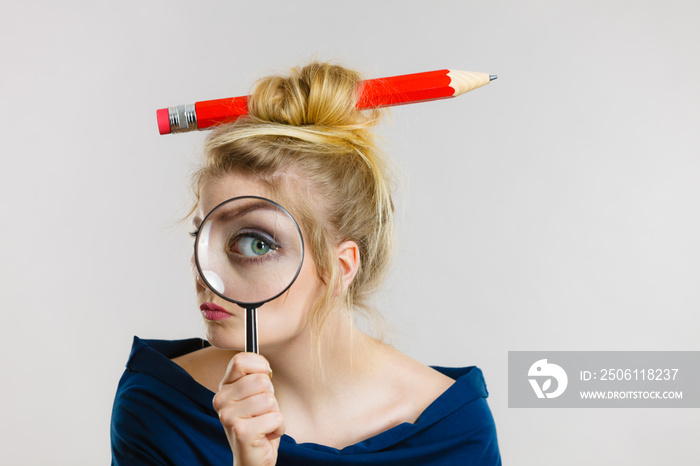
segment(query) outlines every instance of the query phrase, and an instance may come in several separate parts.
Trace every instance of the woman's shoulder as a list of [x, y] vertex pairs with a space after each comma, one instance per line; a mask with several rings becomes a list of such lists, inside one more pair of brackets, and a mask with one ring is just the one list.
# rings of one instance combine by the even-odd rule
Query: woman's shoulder
[[224, 373], [228, 363], [235, 352], [225, 351], [212, 347], [207, 341], [200, 338], [193, 338], [176, 340], [144, 339], [134, 336], [130, 354], [126, 364], [126, 370], [122, 378], [122, 385], [133, 380], [147, 380], [178, 386], [183, 383], [182, 378], [190, 379], [212, 392], [217, 392], [219, 382]]
[[482, 371], [477, 366], [454, 367], [428, 366], [404, 354], [396, 352], [394, 362], [396, 369], [395, 373], [403, 394], [415, 405], [411, 415], [415, 420], [405, 434], [411, 436], [416, 443], [431, 442], [438, 438], [459, 452], [459, 457], [472, 459], [482, 455], [490, 459], [483, 464], [500, 464], [500, 460], [495, 423], [487, 401], [488, 393]]
[[173, 360], [193, 354], [209, 346], [207, 342], [198, 338], [179, 340], [164, 340], [144, 339], [134, 337], [130, 353], [116, 392], [116, 402], [121, 403], [135, 399], [142, 400], [149, 397], [164, 399], [162, 393], [171, 391], [201, 401], [212, 397], [210, 393], [198, 384], [177, 364]]
[[423, 412], [455, 383], [454, 379], [429, 366], [422, 363], [399, 351], [391, 351], [386, 362], [387, 366], [391, 371], [392, 388], [406, 411], [402, 418], [415, 422]]
[[[199, 339], [177, 340], [143, 340], [135, 337], [127, 364], [118, 386], [113, 406], [111, 420], [111, 433], [113, 464], [230, 464], [231, 452], [212, 403], [213, 394], [187, 374], [180, 366], [171, 360], [196, 354], [207, 347], [207, 343]], [[196, 445], [208, 445], [205, 450]], [[202, 460], [204, 454], [207, 461]]]
[[396, 350], [386, 362], [391, 369], [393, 390], [405, 411], [402, 417], [412, 423], [420, 423], [424, 426], [432, 424], [445, 426], [454, 422], [461, 423], [464, 428], [482, 428], [486, 430], [494, 429], [492, 416], [486, 400], [488, 393], [482, 371], [477, 366], [455, 367], [428, 366]]
[[352, 405], [362, 422], [351, 423], [363, 427], [357, 432], [349, 432], [351, 440], [332, 447], [297, 442], [295, 437], [284, 437], [280, 447], [281, 457], [332, 462], [340, 456], [349, 461], [356, 457], [361, 458], [364, 464], [401, 465], [406, 464], [469, 464], [494, 466], [501, 465], [495, 426], [486, 398], [488, 396], [481, 371], [475, 366], [456, 368], [434, 367], [426, 365], [395, 349], [385, 348], [380, 355], [375, 352], [377, 377], [371, 380], [370, 389], [361, 393], [365, 396]]

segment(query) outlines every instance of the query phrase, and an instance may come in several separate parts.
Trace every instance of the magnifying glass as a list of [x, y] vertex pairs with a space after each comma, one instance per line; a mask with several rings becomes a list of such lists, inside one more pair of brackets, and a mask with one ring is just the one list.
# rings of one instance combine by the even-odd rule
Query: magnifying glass
[[205, 217], [196, 236], [194, 253], [195, 263], [200, 276], [205, 283], [216, 295], [245, 309], [245, 326], [246, 330], [245, 351], [258, 353], [257, 328], [257, 309], [265, 303], [279, 297], [293, 284], [303, 266], [304, 244], [300, 228], [289, 212], [274, 201], [256, 196], [243, 196], [230, 199], [219, 204]]

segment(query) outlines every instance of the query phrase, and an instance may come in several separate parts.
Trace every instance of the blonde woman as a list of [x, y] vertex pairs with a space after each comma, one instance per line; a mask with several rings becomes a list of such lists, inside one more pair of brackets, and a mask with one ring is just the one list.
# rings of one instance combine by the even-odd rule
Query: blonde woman
[[393, 239], [391, 185], [387, 165], [374, 144], [371, 130], [380, 113], [354, 109], [359, 75], [351, 70], [323, 63], [313, 63], [286, 76], [261, 79], [250, 98], [249, 116], [215, 130], [206, 141], [204, 164], [195, 176], [196, 203], [192, 221], [196, 230], [208, 212], [225, 200], [241, 196], [261, 196], [283, 205], [299, 223], [306, 246], [300, 275], [285, 294], [265, 304], [258, 315], [260, 354], [244, 352], [244, 309], [220, 298], [194, 272], [198, 303], [206, 326], [207, 340], [160, 341], [136, 339], [115, 399], [112, 421], [113, 464], [218, 464], [257, 465], [375, 464], [380, 465], [435, 464], [496, 465], [501, 463], [493, 419], [486, 401], [488, 395], [481, 371], [473, 366], [461, 368], [430, 368], [354, 327], [355, 312], [372, 312], [367, 300], [380, 284], [389, 264]]

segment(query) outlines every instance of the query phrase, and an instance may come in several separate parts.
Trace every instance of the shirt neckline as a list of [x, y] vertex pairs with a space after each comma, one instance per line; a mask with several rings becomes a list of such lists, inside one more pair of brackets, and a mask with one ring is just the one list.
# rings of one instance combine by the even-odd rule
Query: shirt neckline
[[[282, 444], [337, 454], [354, 454], [381, 450], [407, 438], [429, 427], [475, 399], [488, 397], [488, 393], [482, 372], [477, 366], [455, 367], [429, 366], [456, 381], [429, 405], [425, 409], [414, 423], [403, 423], [352, 445], [340, 449], [310, 442], [298, 443], [292, 437], [285, 434], [281, 439]], [[163, 340], [141, 339], [135, 335], [130, 356], [126, 366], [128, 370], [148, 374], [179, 391], [202, 407], [211, 416], [218, 417], [211, 403], [214, 393], [199, 383], [186, 371], [170, 359], [210, 346], [206, 340], [195, 338], [180, 340]]]

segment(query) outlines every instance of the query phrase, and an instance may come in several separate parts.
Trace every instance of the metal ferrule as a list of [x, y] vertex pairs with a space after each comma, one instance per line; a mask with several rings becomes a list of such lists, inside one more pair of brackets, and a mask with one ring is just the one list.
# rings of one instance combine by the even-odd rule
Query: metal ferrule
[[198, 130], [197, 119], [194, 104], [186, 104], [168, 108], [168, 112], [170, 125], [171, 133], [178, 133]]

